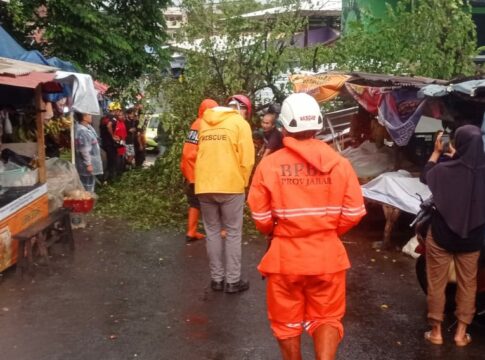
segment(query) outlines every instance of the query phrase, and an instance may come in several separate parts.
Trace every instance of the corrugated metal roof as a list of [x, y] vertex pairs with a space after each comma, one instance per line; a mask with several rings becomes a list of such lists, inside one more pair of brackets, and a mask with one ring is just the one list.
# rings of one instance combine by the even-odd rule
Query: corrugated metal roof
[[35, 88], [40, 83], [51, 81], [54, 79], [57, 68], [48, 66], [35, 64], [27, 62], [1, 57], [0, 58], [0, 85], [5, 85], [29, 88]]
[[349, 74], [353, 77], [347, 82], [351, 83], [365, 86], [380, 87], [413, 87], [420, 88], [430, 84], [438, 84], [443, 85], [449, 82], [445, 80], [437, 79], [415, 76], [400, 76], [380, 74], [369, 73], [359, 72], [353, 72]]
[[16, 76], [0, 75], [0, 85], [5, 85], [25, 88], [34, 89], [41, 83], [49, 82], [54, 80], [56, 73], [54, 72], [47, 73], [43, 72], [31, 72], [26, 75]]
[[57, 68], [48, 66], [31, 63], [12, 59], [0, 57], [0, 75], [13, 76], [21, 76], [26, 75], [32, 72], [36, 72], [45, 73], [54, 72], [58, 70]]

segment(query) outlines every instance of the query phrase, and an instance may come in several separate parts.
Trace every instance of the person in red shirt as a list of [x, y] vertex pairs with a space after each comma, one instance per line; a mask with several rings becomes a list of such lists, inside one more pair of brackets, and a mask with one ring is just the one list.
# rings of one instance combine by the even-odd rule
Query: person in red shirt
[[124, 115], [120, 114], [117, 119], [114, 131], [114, 135], [113, 137], [117, 146], [117, 162], [118, 174], [121, 174], [125, 169], [125, 164], [126, 144], [127, 132]]
[[188, 221], [186, 237], [186, 241], [193, 241], [205, 238], [204, 234], [197, 232], [197, 228], [200, 212], [200, 204], [198, 199], [194, 192], [195, 174], [195, 162], [197, 157], [198, 145], [198, 133], [202, 117], [206, 109], [217, 107], [218, 103], [211, 99], [204, 99], [200, 105], [197, 119], [193, 122], [191, 126], [183, 147], [180, 167], [183, 175], [188, 185], [186, 192], [187, 200], [189, 205], [188, 216]]
[[105, 180], [108, 181], [114, 180], [120, 173], [118, 149], [120, 138], [115, 135], [118, 119], [121, 115], [121, 104], [118, 102], [112, 102], [108, 105], [109, 113], [101, 119], [100, 126], [101, 147], [105, 151], [107, 160], [107, 166]]
[[292, 94], [284, 101], [280, 117], [283, 127], [283, 148], [263, 158], [255, 171], [248, 197], [249, 207], [258, 230], [272, 239], [268, 250], [257, 268], [267, 280], [267, 304], [270, 323], [284, 359], [301, 359], [300, 341], [303, 328], [312, 336], [317, 359], [334, 359], [339, 343], [343, 336], [342, 320], [345, 310], [345, 285], [346, 271], [350, 266], [346, 251], [339, 237], [357, 224], [366, 213], [361, 190], [357, 177], [349, 162], [325, 143], [313, 138], [323, 125], [323, 120], [318, 103], [308, 94]]

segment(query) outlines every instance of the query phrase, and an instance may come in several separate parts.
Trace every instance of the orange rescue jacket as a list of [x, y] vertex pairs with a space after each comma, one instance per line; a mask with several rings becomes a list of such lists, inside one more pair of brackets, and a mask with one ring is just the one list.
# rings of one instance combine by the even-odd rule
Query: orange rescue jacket
[[262, 159], [255, 172], [249, 193], [248, 202], [257, 228], [264, 234], [272, 234], [273, 238], [270, 247], [257, 268], [264, 274], [273, 273], [299, 275], [316, 275], [341, 271], [351, 267], [346, 252], [339, 236], [357, 224], [366, 213], [360, 185], [353, 169], [348, 161], [323, 142], [315, 139], [299, 140], [286, 136], [283, 140], [285, 147]]
[[211, 99], [206, 99], [202, 101], [199, 107], [198, 113], [198, 117], [192, 124], [189, 132], [186, 138], [183, 148], [182, 152], [182, 156], [180, 166], [182, 173], [185, 179], [190, 183], [195, 183], [195, 162], [197, 157], [198, 145], [198, 133], [200, 125], [201, 120], [205, 110], [218, 106], [217, 102]]

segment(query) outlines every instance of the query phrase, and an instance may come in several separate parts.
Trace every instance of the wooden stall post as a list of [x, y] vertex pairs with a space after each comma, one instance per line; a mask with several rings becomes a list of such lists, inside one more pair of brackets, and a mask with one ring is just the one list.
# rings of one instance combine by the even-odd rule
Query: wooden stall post
[[70, 130], [70, 139], [71, 157], [71, 161], [74, 166], [76, 162], [75, 157], [75, 131], [74, 133], [75, 121], [74, 114], [71, 110], [71, 112], [69, 112], [69, 118], [71, 123]]
[[35, 89], [35, 96], [36, 116], [37, 138], [37, 154], [38, 174], [40, 183], [45, 183], [46, 181], [45, 151], [44, 128], [44, 114], [45, 110], [44, 103], [42, 99], [42, 88], [40, 83]]

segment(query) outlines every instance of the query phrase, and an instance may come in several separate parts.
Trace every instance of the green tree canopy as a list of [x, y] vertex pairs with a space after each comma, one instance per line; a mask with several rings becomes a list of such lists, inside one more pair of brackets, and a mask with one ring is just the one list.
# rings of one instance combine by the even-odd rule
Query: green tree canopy
[[[473, 56], [476, 50], [475, 29], [468, 6], [460, 0], [422, 0], [416, 1], [404, 0], [395, 8], [389, 8], [389, 17], [380, 19], [367, 15], [364, 23], [354, 23], [350, 32], [332, 46], [319, 46], [303, 49], [294, 47], [292, 39], [295, 33], [304, 29], [307, 23], [296, 11], [274, 18], [256, 21], [240, 16], [246, 9], [256, 10], [260, 7], [251, 0], [233, 1], [221, 0], [217, 8], [208, 5], [202, 0], [187, 0], [183, 3], [189, 13], [189, 23], [179, 41], [184, 41], [193, 46], [191, 51], [186, 51], [186, 66], [184, 76], [178, 79], [170, 77], [152, 78], [147, 90], [157, 101], [164, 103], [163, 123], [173, 143], [167, 154], [150, 169], [128, 174], [113, 188], [106, 188], [101, 195], [101, 201], [106, 198], [106, 203], [100, 207], [104, 213], [125, 216], [131, 213], [133, 223], [146, 227], [154, 224], [171, 226], [176, 222], [183, 222], [186, 205], [183, 196], [183, 183], [179, 167], [182, 146], [190, 124], [197, 115], [197, 108], [204, 98], [211, 97], [222, 102], [235, 92], [242, 92], [254, 97], [258, 90], [266, 86], [273, 88], [278, 101], [284, 97], [284, 92], [277, 86], [275, 80], [283, 74], [291, 73], [296, 65], [308, 70], [316, 70], [323, 66], [344, 71], [364, 71], [388, 74], [417, 75], [447, 79], [461, 74], [470, 75], [474, 73]], [[147, 207], [154, 210], [141, 219], [133, 217], [144, 212]], [[125, 188], [135, 188], [127, 197], [119, 197]], [[150, 204], [133, 205], [141, 198], [147, 198]], [[286, 0], [287, 6], [298, 6], [299, 0]], [[138, 183], [149, 184], [150, 188], [131, 186]], [[282, 3], [278, 2], [268, 6], [276, 6]]]
[[[152, 70], [160, 70], [166, 59], [163, 45], [165, 37], [163, 11], [169, 0], [88, 0], [12, 0], [7, 7], [9, 17], [3, 16], [4, 26], [29, 48], [35, 48], [48, 56], [56, 56], [77, 64], [82, 70], [90, 73], [99, 79], [107, 82], [116, 89], [120, 89], [127, 83]], [[32, 41], [31, 34], [37, 29], [43, 29], [45, 42], [37, 43]], [[45, 6], [44, 14], [39, 11], [39, 6]]]
[[476, 28], [471, 16], [471, 8], [468, 1], [458, 0], [402, 0], [394, 7], [388, 5], [387, 17], [378, 18], [364, 12], [363, 21], [350, 23], [345, 35], [334, 48], [321, 49], [318, 62], [334, 63], [337, 69], [347, 71], [364, 71], [389, 74], [416, 75], [447, 79], [462, 75], [472, 75], [476, 69], [472, 59], [477, 52], [476, 35]]
[[[265, 19], [254, 19], [240, 16], [248, 12], [262, 9], [262, 5], [252, 0], [238, 1], [221, 0], [216, 7], [208, 6], [203, 0], [185, 0], [183, 6], [189, 15], [189, 21], [182, 34], [181, 39], [198, 46], [186, 53], [188, 66], [185, 75], [185, 80], [204, 86], [203, 93], [208, 94], [215, 93], [217, 98], [226, 98], [232, 94], [242, 92], [253, 98], [258, 90], [267, 87], [271, 88], [277, 99], [281, 101], [284, 97], [284, 90], [275, 85], [275, 79], [288, 71], [290, 64], [288, 57], [288, 51], [293, 45], [293, 38], [296, 33], [304, 30], [308, 20], [301, 16], [298, 11], [289, 12], [278, 16]], [[287, 0], [269, 2], [266, 7], [284, 6], [297, 8], [300, 2], [296, 0]]]

